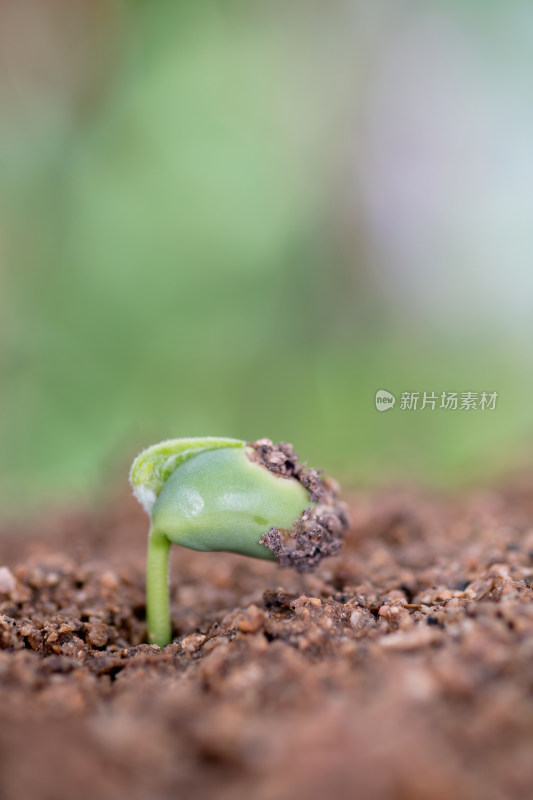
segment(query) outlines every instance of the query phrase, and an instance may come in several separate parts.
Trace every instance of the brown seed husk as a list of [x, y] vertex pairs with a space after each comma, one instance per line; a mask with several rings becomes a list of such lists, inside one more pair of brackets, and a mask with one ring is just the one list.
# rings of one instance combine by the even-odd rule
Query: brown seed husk
[[298, 456], [291, 444], [283, 442], [275, 444], [269, 439], [264, 438], [247, 444], [255, 450], [258, 462], [277, 475], [298, 480], [309, 492], [310, 500], [316, 504], [305, 510], [294, 523], [290, 530], [273, 527], [264, 534], [260, 542], [272, 551], [282, 567], [290, 567], [299, 572], [309, 572], [314, 570], [325, 557], [336, 555], [340, 550], [344, 534], [348, 527], [348, 520], [345, 506], [338, 498], [338, 485], [330, 479], [323, 478], [320, 470], [309, 468], [299, 463]]

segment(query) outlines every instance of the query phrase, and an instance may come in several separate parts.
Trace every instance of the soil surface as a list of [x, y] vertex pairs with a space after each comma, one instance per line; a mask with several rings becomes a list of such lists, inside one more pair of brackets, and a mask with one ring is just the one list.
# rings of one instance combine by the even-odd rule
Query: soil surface
[[133, 498], [121, 498], [99, 513], [51, 515], [33, 526], [4, 528], [0, 541], [0, 796], [3, 800], [188, 799], [317, 800], [324, 798], [374, 800], [510, 800], [532, 796], [533, 778], [533, 480], [511, 488], [484, 490], [453, 498], [393, 489], [348, 497], [352, 524], [340, 555], [322, 562], [315, 574], [298, 574], [266, 561], [174, 548], [171, 573], [174, 643], [162, 650], [145, 642], [144, 569], [147, 521]]

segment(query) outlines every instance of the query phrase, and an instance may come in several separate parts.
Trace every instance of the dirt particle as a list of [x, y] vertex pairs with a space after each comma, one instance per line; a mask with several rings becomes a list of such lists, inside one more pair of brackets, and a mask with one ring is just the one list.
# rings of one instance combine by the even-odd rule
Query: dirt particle
[[199, 649], [205, 641], [207, 637], [203, 634], [197, 633], [193, 633], [186, 637], [181, 640], [181, 646], [184, 651], [192, 653]]
[[105, 626], [98, 623], [89, 623], [86, 627], [86, 642], [93, 647], [98, 648], [105, 647], [108, 641], [108, 634]]
[[0, 594], [8, 595], [14, 590], [16, 586], [16, 582], [14, 577], [10, 570], [6, 567], [0, 567]]
[[240, 631], [244, 633], [256, 633], [263, 626], [265, 617], [263, 612], [255, 605], [251, 605], [247, 610], [246, 616], [237, 621], [237, 625]]

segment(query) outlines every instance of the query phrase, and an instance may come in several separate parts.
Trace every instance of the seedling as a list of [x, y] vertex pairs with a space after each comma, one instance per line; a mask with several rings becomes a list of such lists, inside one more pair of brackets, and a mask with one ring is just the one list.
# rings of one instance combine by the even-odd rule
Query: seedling
[[162, 647], [172, 640], [169, 606], [168, 561], [171, 543], [202, 551], [226, 551], [273, 560], [302, 572], [314, 569], [322, 558], [338, 552], [347, 522], [343, 508], [337, 499], [337, 487], [331, 480], [322, 478], [319, 472], [300, 465], [292, 446], [284, 443], [274, 445], [268, 438], [249, 443], [227, 438], [206, 437], [168, 440], [144, 450], [135, 460], [131, 468], [130, 479], [135, 495], [151, 519], [147, 561], [147, 621], [149, 641]]

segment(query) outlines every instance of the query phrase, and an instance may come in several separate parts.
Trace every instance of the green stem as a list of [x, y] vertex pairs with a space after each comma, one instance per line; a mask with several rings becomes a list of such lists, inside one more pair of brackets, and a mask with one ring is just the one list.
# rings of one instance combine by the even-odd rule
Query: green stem
[[169, 594], [168, 577], [170, 541], [165, 535], [158, 532], [150, 531], [148, 547], [146, 582], [147, 614], [148, 639], [150, 643], [154, 643], [162, 647], [172, 642], [172, 636], [169, 605]]

